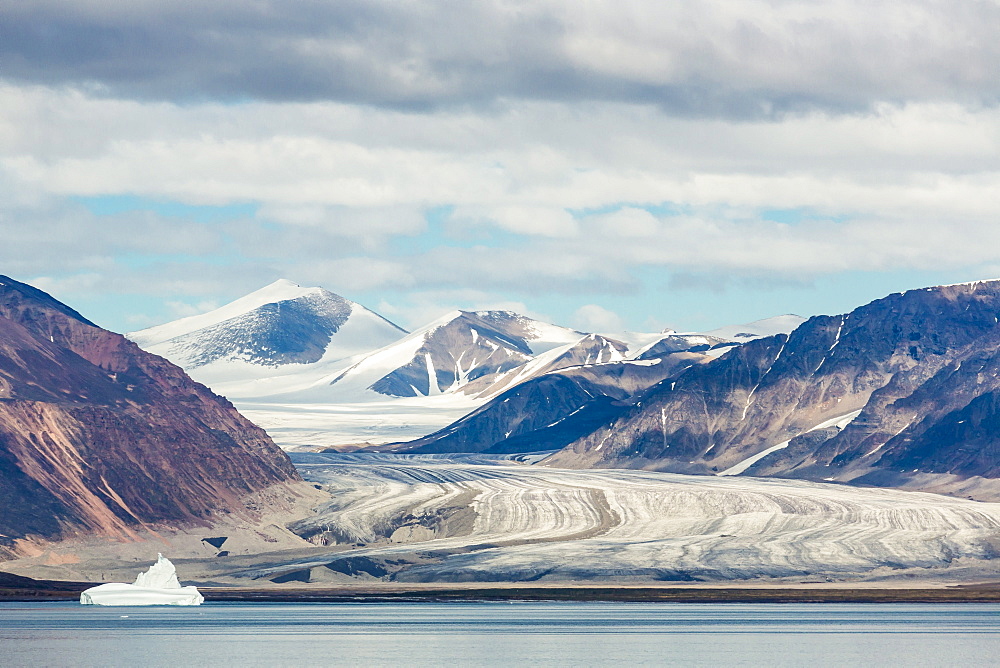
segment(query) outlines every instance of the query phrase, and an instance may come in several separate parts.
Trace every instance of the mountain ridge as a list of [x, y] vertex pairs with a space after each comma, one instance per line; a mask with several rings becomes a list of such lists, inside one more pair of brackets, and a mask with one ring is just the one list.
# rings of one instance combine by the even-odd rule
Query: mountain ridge
[[228, 401], [188, 378], [178, 366], [144, 351], [120, 335], [99, 328], [75, 311], [33, 287], [0, 275], [0, 486], [5, 512], [0, 518], [0, 555], [10, 556], [31, 542], [91, 534], [133, 539], [139, 529], [159, 523], [202, 524], [224, 514], [251, 514], [243, 499], [277, 486], [302, 482], [290, 461], [260, 428], [245, 420]]
[[[777, 448], [748, 467], [747, 474], [902, 485], [917, 472], [950, 475], [949, 469], [922, 459], [914, 471], [900, 468], [915, 464], [911, 440], [917, 432], [914, 421], [922, 411], [935, 419], [966, 409], [970, 402], [1000, 386], [995, 358], [1000, 354], [1000, 281], [989, 281], [917, 289], [887, 296], [839, 316], [814, 316], [790, 333], [751, 341], [704, 365], [690, 368], [669, 384], [654, 386], [621, 416], [551, 457], [552, 465], [647, 468], [685, 473], [717, 474], [769, 449]], [[843, 429], [812, 430], [823, 421], [860, 411]], [[984, 462], [959, 469], [964, 476], [994, 475], [995, 465]], [[954, 372], [970, 359], [979, 359], [984, 371], [959, 379]], [[975, 456], [967, 452], [962, 461], [973, 461]]]
[[[165, 355], [186, 368], [194, 377], [227, 396], [279, 438], [284, 448], [300, 445], [400, 441], [400, 432], [415, 437], [424, 437], [524, 381], [572, 366], [625, 362], [643, 351], [643, 362], [654, 362], [666, 354], [693, 350], [707, 341], [703, 335], [674, 333], [605, 335], [587, 333], [548, 323], [506, 310], [452, 311], [409, 333], [394, 329], [381, 340], [367, 339], [354, 356], [331, 354], [346, 327], [332, 334], [326, 353], [318, 360], [254, 360], [231, 354], [227, 359], [213, 352], [215, 360], [203, 365], [205, 356], [217, 348], [216, 333], [231, 340], [222, 350], [232, 352], [231, 339], [243, 341], [241, 349], [261, 349], [261, 330], [248, 326], [290, 300], [308, 300], [310, 295], [327, 295], [341, 303], [349, 301], [321, 288], [305, 288], [283, 279], [206, 314], [186, 318], [129, 335], [152, 351]], [[712, 337], [711, 356], [723, 353], [724, 349], [788, 324], [798, 316], [783, 316], [736, 327], [741, 341]], [[329, 424], [328, 432], [340, 434], [337, 417], [343, 416], [357, 435], [332, 443], [323, 435], [321, 425]], [[294, 321], [295, 326], [330, 331], [336, 328], [322, 324], [323, 314], [314, 309], [309, 317]], [[296, 427], [296, 423], [314, 425], [307, 430]], [[176, 343], [183, 338], [186, 348]]]

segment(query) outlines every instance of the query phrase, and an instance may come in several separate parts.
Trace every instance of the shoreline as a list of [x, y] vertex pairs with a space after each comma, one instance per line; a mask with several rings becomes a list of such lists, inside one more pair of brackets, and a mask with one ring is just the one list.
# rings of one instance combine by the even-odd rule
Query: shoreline
[[483, 602], [493, 601], [582, 602], [746, 603], [815, 603], [838, 602], [846, 603], [907, 602], [933, 603], [984, 602], [1000, 602], [1000, 585], [978, 588], [879, 588], [713, 587], [622, 587], [578, 586], [524, 587], [517, 586], [455, 587], [424, 589], [399, 589], [387, 591], [352, 589], [323, 589], [267, 590], [212, 588], [201, 589], [207, 601], [244, 602]]
[[[416, 603], [443, 602], [465, 603], [474, 602], [643, 602], [684, 603], [1000, 603], [1000, 583], [939, 587], [883, 588], [780, 586], [761, 587], [553, 586], [543, 587], [501, 586], [454, 586], [378, 588], [368, 587], [320, 587], [278, 588], [199, 587], [207, 603]], [[77, 600], [81, 592], [96, 583], [37, 581], [37, 586], [21, 582], [14, 586], [0, 586], [0, 602], [51, 602]]]

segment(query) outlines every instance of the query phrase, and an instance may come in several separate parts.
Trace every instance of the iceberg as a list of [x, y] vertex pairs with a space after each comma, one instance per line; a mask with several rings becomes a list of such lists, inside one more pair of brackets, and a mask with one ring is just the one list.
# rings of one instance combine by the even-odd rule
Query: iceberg
[[81, 604], [90, 605], [117, 606], [164, 605], [200, 605], [205, 599], [195, 586], [181, 586], [176, 575], [176, 569], [169, 560], [158, 554], [157, 561], [145, 572], [139, 573], [133, 584], [119, 583], [107, 583], [93, 587], [82, 592], [80, 598]]

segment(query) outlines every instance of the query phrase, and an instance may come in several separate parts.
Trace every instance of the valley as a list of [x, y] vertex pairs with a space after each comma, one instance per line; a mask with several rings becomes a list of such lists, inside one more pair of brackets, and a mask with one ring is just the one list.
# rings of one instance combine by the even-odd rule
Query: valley
[[[192, 479], [187, 488], [159, 496], [194, 511], [122, 518], [128, 534], [109, 541], [107, 531], [39, 532], [23, 522], [3, 570], [19, 575], [69, 581], [125, 580], [150, 551], [167, 550], [189, 581], [206, 586], [245, 588], [463, 586], [773, 586], [960, 586], [1000, 581], [1000, 497], [992, 435], [998, 412], [1000, 282], [942, 286], [893, 295], [841, 316], [783, 316], [702, 333], [587, 334], [504, 311], [454, 311], [410, 333], [364, 307], [325, 290], [279, 281], [217, 310], [128, 335], [147, 350], [97, 329], [54, 299], [12, 281], [11, 332], [10, 408], [43, 398], [56, 410], [100, 411], [94, 424], [104, 429], [110, 414], [132, 415], [134, 387], [120, 384], [129, 359], [145, 365], [147, 387], [180, 387], [164, 397], [189, 419], [205, 407], [226, 412], [232, 441], [247, 440], [255, 449], [232, 461], [243, 472], [225, 476], [229, 506], [211, 505], [226, 447], [205, 442], [188, 453], [181, 444], [157, 444], [157, 457], [172, 456], [155, 478], [165, 486], [175, 470]], [[126, 469], [152, 455], [128, 455], [128, 462], [107, 462], [101, 494], [126, 512], [143, 498]], [[42, 364], [24, 362], [35, 349], [77, 374], [66, 387]], [[8, 428], [45, 444], [53, 429], [18, 416]], [[65, 502], [83, 503], [91, 463], [75, 473], [66, 459], [63, 476], [80, 482]], [[126, 361], [107, 360], [85, 346], [94, 335], [128, 352]], [[63, 429], [61, 449], [86, 448], [94, 438]], [[238, 486], [262, 464], [281, 472], [244, 490]], [[38, 327], [39, 312], [64, 329]], [[59, 490], [37, 465], [37, 479]], [[31, 447], [16, 451], [27, 462]], [[170, 356], [184, 371], [154, 353]]]
[[973, 502], [927, 494], [794, 481], [691, 476], [641, 471], [556, 469], [474, 457], [374, 455], [296, 455], [297, 466], [307, 480], [320, 483], [335, 496], [331, 505], [294, 528], [297, 533], [363, 545], [344, 553], [250, 570], [239, 575], [271, 579], [292, 573], [310, 581], [336, 581], [346, 570], [382, 572], [396, 581], [524, 582], [528, 581], [707, 582], [801, 578], [807, 575], [818, 580], [936, 578], [1000, 575], [994, 559], [1000, 550], [1000, 504]]
[[[216, 550], [197, 540], [175, 541], [170, 553], [190, 583], [250, 588], [360, 586], [391, 587], [437, 583], [573, 585], [616, 584], [791, 586], [804, 583], [853, 584], [864, 586], [937, 586], [1000, 580], [1000, 505], [923, 493], [788, 480], [695, 476], [627, 470], [572, 470], [525, 464], [545, 456], [350, 454], [293, 454], [302, 477], [329, 494], [310, 516], [288, 525], [302, 540], [270, 552], [224, 540]], [[73, 580], [125, 578], [133, 566], [107, 550], [79, 545], [54, 546], [50, 553], [4, 565], [14, 573]], [[41, 567], [62, 559], [66, 565]]]

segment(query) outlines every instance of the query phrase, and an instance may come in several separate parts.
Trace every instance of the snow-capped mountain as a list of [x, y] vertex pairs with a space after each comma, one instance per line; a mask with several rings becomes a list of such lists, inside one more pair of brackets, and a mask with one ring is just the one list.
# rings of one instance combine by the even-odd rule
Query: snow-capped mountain
[[479, 396], [489, 398], [488, 402], [443, 429], [398, 447], [412, 452], [479, 452], [514, 453], [559, 448], [607, 423], [634, 398], [650, 387], [676, 377], [689, 367], [705, 363], [745, 342], [762, 336], [765, 332], [795, 326], [804, 320], [797, 316], [783, 316], [765, 321], [729, 327], [716, 332], [738, 334], [742, 340], [733, 340], [714, 335], [666, 331], [656, 335], [627, 333], [621, 336], [632, 344], [593, 334], [539, 356], [495, 380]]
[[637, 346], [633, 345], [635, 351], [630, 355], [635, 359], [653, 359], [663, 355], [681, 352], [697, 352], [716, 357], [724, 353], [734, 346], [756, 339], [791, 332], [806, 320], [802, 316], [786, 314], [743, 324], [726, 326], [705, 332], [691, 333], [679, 333], [672, 330], [666, 330], [652, 340], [646, 339]]
[[529, 380], [560, 370], [578, 366], [589, 366], [621, 362], [628, 358], [628, 344], [596, 334], [587, 334], [566, 344], [548, 350], [500, 377], [491, 380], [489, 386], [475, 385], [470, 389], [485, 397], [492, 397]]
[[[426, 397], [461, 391], [473, 395], [486, 390], [494, 379], [531, 361], [537, 356], [579, 340], [583, 333], [545, 323], [508, 311], [454, 311], [386, 347], [367, 355], [325, 383], [336, 395], [353, 394], [368, 391], [396, 397]], [[319, 392], [320, 384], [313, 387]]]
[[281, 280], [211, 312], [182, 319], [127, 335], [144, 349], [166, 357], [227, 398], [274, 435], [283, 446], [318, 442], [389, 441], [422, 436], [465, 414], [486, 400], [478, 396], [495, 379], [506, 375], [539, 355], [549, 355], [584, 337], [584, 333], [534, 320], [508, 311], [454, 311], [410, 334], [363, 306], [320, 288], [305, 288], [286, 280]]
[[[655, 363], [666, 355], [709, 348], [705, 335], [631, 334], [613, 338], [553, 325], [509, 311], [453, 311], [410, 334], [369, 309], [319, 287], [305, 288], [287, 280], [281, 280], [213, 311], [129, 334], [142, 348], [171, 359], [195, 378], [232, 401], [285, 447], [307, 444], [383, 443], [418, 438], [439, 429], [522, 383], [560, 370], [610, 365]], [[755, 332], [754, 324], [732, 328], [738, 333]], [[606, 377], [631, 379], [636, 373], [610, 373]], [[712, 344], [735, 346], [733, 341], [712, 337]]]
[[221, 393], [242, 397], [262, 379], [301, 374], [382, 347], [406, 335], [406, 331], [361, 305], [319, 287], [304, 288], [288, 280], [280, 280], [213, 311], [132, 333], [126, 335], [146, 350], [166, 357]]

